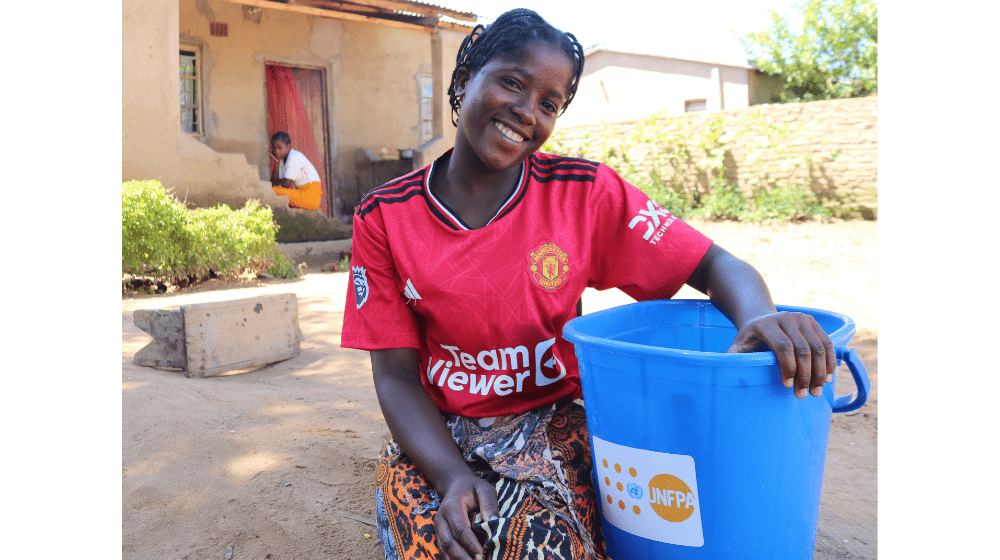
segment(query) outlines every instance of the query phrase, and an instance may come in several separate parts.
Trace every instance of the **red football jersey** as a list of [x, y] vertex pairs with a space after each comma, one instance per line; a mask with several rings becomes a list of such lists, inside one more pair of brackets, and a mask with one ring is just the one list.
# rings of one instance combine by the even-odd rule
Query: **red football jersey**
[[434, 163], [375, 189], [362, 198], [354, 217], [351, 276], [344, 317], [341, 346], [361, 349], [418, 348], [423, 385], [440, 410], [474, 418], [521, 413], [567, 396], [582, 397], [574, 346], [560, 336], [565, 323], [576, 316], [576, 304], [587, 286], [599, 289], [618, 288], [638, 300], [669, 298], [681, 289], [711, 244], [710, 240], [668, 212], [605, 165], [586, 160], [535, 153], [524, 162], [519, 185], [488, 225], [470, 230], [431, 193], [429, 177], [450, 152]]

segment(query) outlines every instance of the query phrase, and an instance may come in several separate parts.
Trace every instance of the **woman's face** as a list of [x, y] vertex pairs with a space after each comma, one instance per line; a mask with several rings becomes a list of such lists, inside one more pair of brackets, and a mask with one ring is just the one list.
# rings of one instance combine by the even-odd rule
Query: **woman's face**
[[271, 143], [271, 150], [279, 160], [284, 160], [287, 156], [291, 150], [291, 146], [280, 140], [276, 140]]
[[520, 163], [528, 156], [538, 150], [553, 132], [557, 116], [562, 109], [572, 77], [573, 65], [566, 53], [559, 47], [543, 41], [535, 41], [504, 57], [492, 59], [472, 75], [465, 69], [460, 69], [456, 82], [456, 93], [462, 100], [456, 145], [464, 142], [486, 167], [496, 170], [503, 170]]

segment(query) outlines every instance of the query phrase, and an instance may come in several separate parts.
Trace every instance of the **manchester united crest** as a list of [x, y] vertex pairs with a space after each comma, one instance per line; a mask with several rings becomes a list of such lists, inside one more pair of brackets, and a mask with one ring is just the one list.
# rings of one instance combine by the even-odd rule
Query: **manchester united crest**
[[543, 243], [528, 255], [530, 273], [532, 278], [537, 285], [546, 290], [555, 290], [563, 286], [568, 278], [570, 270], [568, 259], [568, 254], [554, 243]]

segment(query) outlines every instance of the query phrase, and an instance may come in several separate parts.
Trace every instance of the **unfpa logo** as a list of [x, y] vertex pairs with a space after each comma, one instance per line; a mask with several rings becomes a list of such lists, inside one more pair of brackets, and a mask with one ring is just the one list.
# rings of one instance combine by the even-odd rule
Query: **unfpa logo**
[[[692, 491], [681, 479], [673, 475], [660, 473], [652, 477], [648, 484], [648, 500], [651, 510], [664, 520], [674, 523], [685, 521], [693, 514], [695, 507], [695, 499]], [[645, 493], [642, 486], [634, 482], [624, 484], [620, 481], [613, 482], [610, 476], [604, 476], [604, 485], [609, 489], [605, 498], [608, 504], [623, 510], [627, 508], [626, 499], [637, 502], [642, 499]], [[637, 503], [632, 503], [630, 508], [634, 515], [640, 515], [644, 509]], [[634, 467], [629, 467], [627, 473], [633, 479], [639, 476], [639, 471]], [[627, 494], [616, 501], [610, 490], [612, 488], [618, 492]], [[622, 473], [622, 466], [616, 462], [612, 469], [617, 474]], [[607, 459], [602, 459], [602, 465], [607, 469], [612, 468]]]
[[696, 501], [690, 489], [680, 478], [667, 474], [660, 474], [652, 478], [649, 484], [649, 491], [651, 507], [661, 518], [674, 523], [688, 520], [694, 511]]
[[643, 450], [611, 443], [593, 436], [593, 450], [598, 462], [595, 466], [602, 502], [602, 514], [608, 522], [626, 532], [659, 542], [698, 547], [704, 544], [701, 522], [701, 514], [693, 457]]

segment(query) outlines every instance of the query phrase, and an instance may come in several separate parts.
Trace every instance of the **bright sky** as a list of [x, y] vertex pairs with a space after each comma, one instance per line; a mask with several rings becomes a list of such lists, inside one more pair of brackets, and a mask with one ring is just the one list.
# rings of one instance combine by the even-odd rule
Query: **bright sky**
[[764, 30], [770, 27], [770, 9], [782, 14], [791, 13], [793, 0], [705, 0], [684, 3], [659, 0], [548, 0], [533, 1], [498, 0], [432, 0], [440, 5], [453, 9], [473, 12], [480, 16], [479, 22], [487, 24], [507, 10], [520, 7], [532, 8], [556, 27], [574, 34], [585, 48], [600, 42], [621, 50], [656, 53], [687, 58], [745, 62], [746, 56], [734, 31], [744, 33]]

